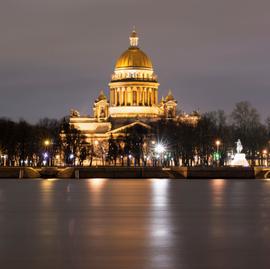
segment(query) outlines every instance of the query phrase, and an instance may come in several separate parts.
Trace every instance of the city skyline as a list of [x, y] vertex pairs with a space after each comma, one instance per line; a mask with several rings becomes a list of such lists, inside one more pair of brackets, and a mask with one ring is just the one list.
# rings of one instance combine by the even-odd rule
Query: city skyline
[[230, 112], [236, 102], [247, 100], [258, 109], [263, 119], [270, 115], [268, 107], [270, 79], [268, 76], [270, 59], [267, 49], [270, 44], [270, 37], [266, 35], [270, 22], [267, 11], [270, 4], [265, 1], [231, 1], [221, 2], [205, 1], [201, 3], [194, 1], [171, 1], [164, 3], [160, 1], [140, 1], [135, 3], [128, 1], [88, 1], [78, 0], [75, 4], [70, 1], [37, 1], [23, 0], [4, 3], [0, 13], [2, 22], [0, 28], [2, 32], [0, 74], [1, 97], [0, 102], [0, 116], [15, 119], [23, 118], [34, 123], [42, 117], [58, 118], [68, 115], [71, 108], [75, 108], [86, 114], [92, 113], [92, 104], [98, 95], [100, 89], [104, 89], [108, 97], [108, 85], [116, 60], [128, 45], [128, 36], [134, 24], [140, 36], [140, 46], [151, 58], [160, 83], [160, 98], [172, 89], [181, 109], [187, 112], [198, 109], [202, 112], [220, 109]]

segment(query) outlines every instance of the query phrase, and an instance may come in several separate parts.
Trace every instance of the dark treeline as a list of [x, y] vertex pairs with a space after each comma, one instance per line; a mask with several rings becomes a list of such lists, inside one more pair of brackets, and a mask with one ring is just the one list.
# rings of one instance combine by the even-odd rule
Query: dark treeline
[[184, 122], [176, 123], [172, 121], [162, 121], [157, 124], [156, 129], [158, 138], [162, 139], [166, 138], [165, 142], [174, 155], [174, 161], [177, 165], [180, 159], [182, 164], [186, 166], [197, 165], [206, 165], [213, 164], [213, 152], [217, 151], [216, 141], [220, 141], [219, 151], [220, 155], [220, 165], [225, 164], [228, 159], [228, 155], [234, 151], [236, 147], [235, 143], [239, 138], [243, 145], [243, 151], [252, 165], [261, 165], [264, 159], [268, 161], [270, 141], [270, 118], [267, 119], [265, 123], [261, 122], [260, 117], [256, 109], [251, 106], [248, 102], [238, 102], [235, 106], [231, 114], [227, 115], [221, 110], [203, 114], [196, 125], [191, 125]]
[[60, 138], [59, 134], [60, 132], [61, 122], [57, 120], [53, 119], [42, 119], [36, 124], [31, 124], [23, 120], [16, 122], [8, 119], [2, 118], [0, 121], [0, 141], [1, 163], [6, 162], [7, 165], [29, 165], [36, 162], [36, 165], [40, 165], [43, 158], [42, 154], [44, 153], [45, 147], [44, 141], [48, 140], [53, 141], [52, 146], [54, 148], [58, 148], [60, 144]]
[[[88, 159], [91, 166], [94, 157], [101, 159], [100, 164], [114, 164], [131, 165], [131, 160], [134, 165], [146, 165], [149, 159], [153, 165], [157, 165], [157, 155], [154, 151], [154, 142], [163, 144], [166, 151], [159, 162], [165, 165], [182, 165], [186, 166], [197, 165], [214, 165], [213, 152], [219, 152], [219, 165], [226, 164], [229, 154], [235, 150], [235, 143], [239, 138], [243, 145], [243, 151], [252, 165], [261, 165], [265, 159], [268, 163], [270, 140], [270, 117], [263, 124], [256, 109], [247, 102], [239, 102], [230, 114], [226, 114], [221, 110], [202, 114], [195, 125], [185, 121], [163, 120], [151, 124], [152, 130], [137, 126], [126, 131], [126, 136], [115, 139], [111, 137], [108, 142], [85, 143], [85, 138], [80, 132], [69, 125], [67, 118], [59, 120], [44, 118], [34, 125], [22, 120], [16, 122], [4, 118], [0, 119], [0, 147], [1, 165], [22, 165], [39, 166], [44, 165], [44, 159], [47, 165], [56, 165], [56, 159], [66, 165], [73, 165], [77, 159], [77, 164], [82, 165], [83, 161]], [[216, 140], [220, 140], [220, 144], [217, 149]], [[44, 141], [50, 141], [47, 145]], [[45, 152], [49, 157], [44, 156]]]

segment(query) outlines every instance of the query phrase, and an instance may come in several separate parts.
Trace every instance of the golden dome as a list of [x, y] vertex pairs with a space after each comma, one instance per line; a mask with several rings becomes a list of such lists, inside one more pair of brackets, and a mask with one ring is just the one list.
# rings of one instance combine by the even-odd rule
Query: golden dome
[[133, 30], [130, 36], [130, 45], [129, 49], [124, 52], [119, 58], [116, 63], [115, 67], [116, 69], [121, 68], [134, 68], [132, 67], [138, 68], [142, 68], [153, 69], [152, 61], [151, 60], [138, 46], [138, 41], [139, 39], [137, 34], [135, 30]]
[[143, 68], [152, 69], [153, 67], [152, 63], [149, 57], [141, 50], [137, 47], [131, 47], [123, 53], [119, 58], [116, 63], [115, 68], [133, 68], [131, 67], [139, 68]]

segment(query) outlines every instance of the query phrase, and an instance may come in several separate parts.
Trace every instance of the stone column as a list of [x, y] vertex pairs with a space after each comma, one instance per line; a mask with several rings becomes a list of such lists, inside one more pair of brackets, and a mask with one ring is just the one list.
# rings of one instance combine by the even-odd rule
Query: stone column
[[122, 101], [121, 105], [124, 106], [125, 100], [125, 90], [123, 86], [122, 89]]
[[122, 106], [123, 98], [122, 93], [123, 95], [123, 91], [121, 87], [120, 89], [120, 101], [119, 99], [120, 106]]
[[115, 88], [114, 91], [114, 104], [116, 107], [117, 101], [117, 88]]
[[112, 105], [112, 89], [110, 89], [110, 105]]
[[132, 104], [131, 100], [132, 102], [132, 97], [131, 96], [132, 92], [130, 87], [128, 87], [127, 92], [127, 103], [131, 105]]
[[117, 95], [116, 101], [116, 105], [119, 106], [120, 102], [120, 88], [118, 88], [117, 91], [116, 97]]

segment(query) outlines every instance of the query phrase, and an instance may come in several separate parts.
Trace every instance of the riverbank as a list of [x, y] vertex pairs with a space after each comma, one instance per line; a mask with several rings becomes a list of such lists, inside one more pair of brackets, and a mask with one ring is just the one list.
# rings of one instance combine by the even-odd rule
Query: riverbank
[[28, 167], [0, 167], [0, 178], [68, 178], [124, 178], [160, 178], [183, 179], [210, 179], [214, 178], [235, 179], [247, 179], [266, 178], [270, 178], [270, 168], [252, 167], [244, 168], [246, 167], [172, 167], [168, 168], [156, 167], [111, 167], [66, 167], [65, 168], [53, 167], [36, 168]]

